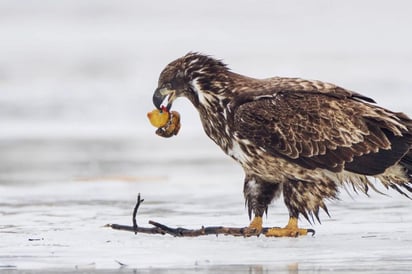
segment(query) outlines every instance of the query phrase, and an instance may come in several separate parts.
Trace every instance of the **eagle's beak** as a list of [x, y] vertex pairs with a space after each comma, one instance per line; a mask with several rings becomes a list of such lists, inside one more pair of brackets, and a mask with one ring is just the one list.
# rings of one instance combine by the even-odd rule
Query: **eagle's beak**
[[157, 88], [154, 93], [153, 96], [153, 104], [154, 104], [156, 108], [161, 109], [162, 105], [166, 98], [168, 98], [167, 101], [167, 105], [166, 107], [169, 111], [171, 107], [173, 102], [176, 97], [176, 91], [174, 90], [169, 89], [165, 88]]

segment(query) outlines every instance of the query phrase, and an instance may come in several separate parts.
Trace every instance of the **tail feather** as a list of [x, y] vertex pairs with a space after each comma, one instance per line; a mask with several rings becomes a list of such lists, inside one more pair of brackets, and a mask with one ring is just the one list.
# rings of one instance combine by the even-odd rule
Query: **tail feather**
[[404, 188], [402, 190], [398, 187], [391, 187], [393, 188], [402, 194], [406, 196], [411, 199], [412, 199], [411, 197], [406, 194], [403, 190], [407, 190], [408, 192], [412, 193], [412, 149], [401, 159], [400, 163], [406, 170], [407, 175], [409, 180], [408, 181], [410, 182], [406, 183], [400, 184], [400, 187]]
[[403, 113], [397, 113], [397, 116], [406, 127], [408, 132], [404, 133], [408, 141], [406, 142], [409, 146], [409, 151], [403, 157], [400, 161], [400, 163], [406, 170], [409, 177], [409, 183], [411, 183], [412, 185], [412, 119]]
[[[391, 188], [395, 190], [401, 194], [412, 200], [412, 150], [410, 150], [403, 157], [399, 162], [399, 163], [390, 167], [381, 175], [375, 176], [383, 185], [387, 189]], [[372, 182], [368, 179], [360, 180], [359, 182], [366, 185], [373, 186]], [[356, 185], [359, 190], [361, 188], [357, 185]], [[357, 181], [354, 182], [358, 183]]]
[[400, 164], [405, 168], [410, 179], [411, 184], [412, 182], [412, 149], [401, 159]]
[[412, 200], [412, 199], [408, 194], [408, 193], [404, 191], [405, 190], [401, 188], [404, 188], [410, 192], [412, 192], [412, 188], [406, 183], [403, 184], [399, 185], [395, 184], [391, 184], [390, 187], [406, 197]]

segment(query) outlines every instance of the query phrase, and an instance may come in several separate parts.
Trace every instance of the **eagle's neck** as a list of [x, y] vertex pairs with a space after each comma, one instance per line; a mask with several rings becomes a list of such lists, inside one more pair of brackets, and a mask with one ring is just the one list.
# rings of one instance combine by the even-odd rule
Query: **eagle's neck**
[[231, 127], [233, 124], [233, 114], [230, 110], [229, 105], [235, 95], [230, 92], [230, 83], [224, 79], [209, 78], [207, 81], [205, 78], [197, 78], [193, 79], [191, 84], [192, 90], [195, 94], [193, 103], [198, 110], [203, 127], [206, 134], [227, 153], [233, 146], [233, 137], [232, 135], [234, 131]]
[[242, 152], [245, 144], [236, 134], [234, 122], [234, 113], [232, 110], [233, 103], [239, 95], [251, 90], [257, 89], [262, 84], [259, 80], [243, 76], [232, 72], [222, 63], [210, 58], [205, 60], [196, 55], [197, 59], [191, 60], [190, 64], [186, 70], [187, 79], [191, 90], [186, 96], [198, 110], [205, 133], [217, 144], [221, 147], [224, 152], [240, 162], [243, 162]]

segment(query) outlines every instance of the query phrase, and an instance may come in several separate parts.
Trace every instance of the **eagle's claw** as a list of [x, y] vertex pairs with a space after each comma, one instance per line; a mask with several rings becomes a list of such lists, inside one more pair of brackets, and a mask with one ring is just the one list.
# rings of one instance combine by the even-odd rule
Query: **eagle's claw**
[[311, 233], [313, 237], [315, 234], [315, 230], [311, 229], [307, 229], [301, 228], [298, 227], [298, 219], [295, 217], [290, 217], [290, 218], [287, 225], [283, 228], [279, 227], [275, 227], [267, 229], [264, 230], [264, 235], [268, 237], [295, 237], [308, 235], [308, 233]]
[[308, 235], [310, 232], [312, 237], [315, 235], [315, 230], [311, 229], [294, 228], [286, 227], [282, 228], [278, 227], [273, 227], [275, 228], [271, 228], [264, 231], [264, 235], [267, 237], [296, 237]]
[[242, 229], [241, 228], [241, 233], [242, 233], [244, 237], [257, 236], [259, 236], [262, 232], [262, 217], [258, 216], [255, 216], [254, 218], [249, 225], [249, 226]]

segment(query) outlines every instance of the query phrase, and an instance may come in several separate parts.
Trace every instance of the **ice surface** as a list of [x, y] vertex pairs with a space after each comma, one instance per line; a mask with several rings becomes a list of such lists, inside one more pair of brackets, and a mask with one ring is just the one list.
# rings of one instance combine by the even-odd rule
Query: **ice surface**
[[[409, 34], [412, 22], [410, 1], [261, 1], [160, 1], [63, 0], [59, 1], [3, 1], [0, 5], [0, 270], [67, 271], [91, 272], [104, 269], [123, 272], [155, 273], [228, 272], [246, 273], [361, 272], [399, 273], [409, 271], [412, 266], [411, 201], [395, 193], [389, 197], [373, 194], [371, 198], [355, 195], [353, 200], [343, 191], [342, 200], [328, 203], [332, 218], [322, 215], [322, 225], [315, 224], [316, 236], [296, 239], [239, 238], [227, 237], [174, 238], [169, 236], [139, 235], [102, 228], [107, 223], [131, 224], [131, 209], [139, 191], [145, 199], [137, 220], [143, 225], [150, 219], [171, 225], [197, 228], [203, 225], [245, 226], [248, 222], [242, 194], [243, 170], [225, 156], [204, 134], [196, 112], [186, 100], [178, 100], [173, 107], [182, 114], [182, 130], [177, 137], [166, 140], [156, 136], [145, 115], [153, 108], [151, 98], [159, 73], [167, 63], [189, 51], [199, 51], [224, 59], [234, 71], [259, 78], [278, 75], [317, 79], [335, 83], [373, 98], [383, 106], [412, 115], [410, 92], [412, 88], [412, 38]], [[287, 220], [286, 210], [279, 200], [270, 209], [266, 225], [282, 226]]]
[[[146, 181], [85, 181], [52, 183], [33, 186], [0, 186], [2, 222], [0, 226], [2, 237], [0, 244], [0, 267], [23, 269], [61, 268], [66, 269], [86, 268], [101, 269], [112, 269], [121, 268], [118, 262], [127, 265], [127, 269], [177, 268], [231, 270], [239, 268], [248, 273], [263, 273], [267, 270], [290, 271], [291, 266], [297, 270], [324, 271], [388, 271], [393, 273], [410, 269], [412, 234], [410, 228], [412, 217], [409, 213], [411, 202], [393, 193], [393, 198], [375, 195], [370, 199], [359, 196], [353, 200], [344, 195], [342, 200], [328, 205], [333, 218], [322, 215], [323, 225], [314, 224], [317, 234], [313, 237], [303, 237], [295, 239], [257, 238], [238, 238], [226, 236], [207, 236], [196, 238], [175, 238], [170, 236], [148, 235], [135, 235], [131, 233], [111, 230], [102, 226], [107, 223], [131, 224], [131, 214], [137, 193], [141, 192], [145, 200], [138, 215], [138, 224], [144, 226], [151, 219], [171, 225], [198, 228], [203, 225], [213, 225], [244, 226], [248, 223], [241, 193], [241, 183], [233, 179], [236, 175], [221, 175], [221, 181], [208, 182], [204, 176], [195, 182], [174, 182], [170, 180]], [[283, 225], [287, 219], [285, 208], [278, 205], [270, 207], [266, 225]], [[304, 220], [301, 225], [310, 227]]]

